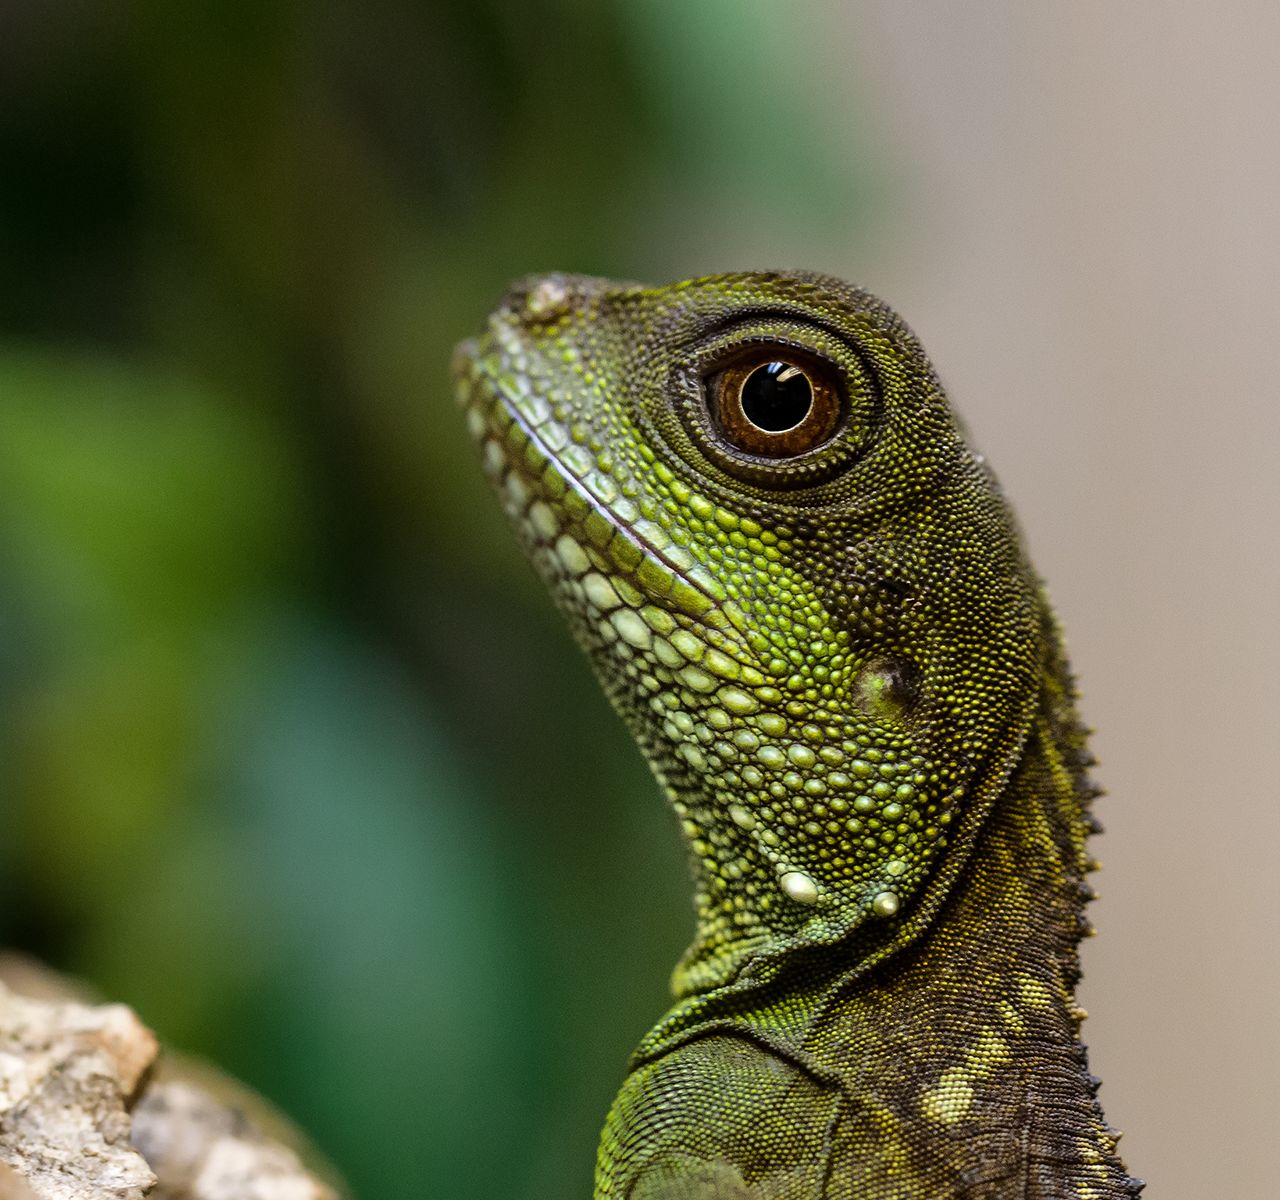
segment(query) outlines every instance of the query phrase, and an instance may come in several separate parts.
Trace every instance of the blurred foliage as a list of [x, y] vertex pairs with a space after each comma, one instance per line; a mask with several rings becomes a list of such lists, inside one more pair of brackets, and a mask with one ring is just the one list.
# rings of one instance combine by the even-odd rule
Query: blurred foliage
[[821, 136], [823, 92], [801, 63], [810, 28], [764, 0], [478, 3], [99, 0], [77, 5], [10, 0], [0, 16], [0, 935], [135, 1005], [161, 1035], [240, 1074], [301, 1120], [364, 1196], [585, 1196], [598, 1127], [630, 1048], [665, 1006], [665, 979], [690, 930], [679, 841], [657, 791], [505, 531], [446, 392], [448, 349], [475, 326], [511, 276], [554, 267], [641, 278], [723, 267], [740, 231], [770, 223], [836, 232], [858, 222], [874, 190]]

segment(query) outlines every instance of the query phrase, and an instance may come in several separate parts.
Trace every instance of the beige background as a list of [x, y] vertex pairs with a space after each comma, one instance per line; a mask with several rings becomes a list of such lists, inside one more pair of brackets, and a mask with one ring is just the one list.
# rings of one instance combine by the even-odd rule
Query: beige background
[[[1048, 578], [1068, 632], [1108, 795], [1099, 808], [1108, 833], [1094, 845], [1105, 866], [1093, 915], [1102, 936], [1085, 946], [1087, 1035], [1110, 1121], [1125, 1131], [1124, 1152], [1158, 1199], [1273, 1197], [1280, 1191], [1276, 926], [1280, 759], [1280, 561], [1276, 540], [1280, 306], [1280, 8], [1242, 4], [887, 4], [860, 8], [862, 95], [849, 96], [851, 111], [869, 103], [910, 205], [893, 217], [886, 244], [857, 248], [842, 267], [893, 298], [921, 334], [1018, 506], [1039, 567]], [[830, 2], [822, 15], [836, 27], [853, 18], [850, 8]]]
[[[896, 305], [919, 333], [1014, 500], [1066, 627], [1108, 795], [1098, 807], [1107, 832], [1093, 847], [1104, 863], [1092, 916], [1102, 935], [1084, 946], [1086, 1036], [1110, 1121], [1125, 1132], [1123, 1152], [1158, 1200], [1272, 1198], [1280, 1192], [1276, 925], [1280, 910], [1275, 859], [1280, 823], [1280, 563], [1276, 544], [1280, 305], [1280, 8], [1263, 3], [1189, 4], [844, 3], [817, 0], [796, 8], [795, 44], [779, 48], [811, 72], [805, 83], [835, 153], [890, 162], [877, 222], [855, 226], [835, 262], [830, 243], [764, 220], [702, 231], [718, 251], [728, 243], [743, 264], [816, 266], [864, 283]], [[673, 264], [687, 264], [698, 230], [672, 251]]]

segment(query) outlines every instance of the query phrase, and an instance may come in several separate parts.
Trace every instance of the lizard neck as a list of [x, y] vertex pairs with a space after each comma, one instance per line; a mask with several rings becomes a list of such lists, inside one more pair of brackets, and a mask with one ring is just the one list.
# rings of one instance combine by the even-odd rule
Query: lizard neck
[[930, 929], [908, 948], [869, 971], [833, 975], [798, 1042], [850, 1099], [855, 1125], [869, 1153], [853, 1156], [858, 1168], [876, 1176], [896, 1160], [910, 1164], [924, 1194], [948, 1195], [956, 1177], [972, 1181], [975, 1196], [989, 1194], [980, 1187], [1022, 1183], [1027, 1197], [1089, 1197], [1099, 1200], [1134, 1196], [1141, 1186], [1127, 1175], [1115, 1152], [1117, 1136], [1104, 1120], [1078, 1031], [1084, 1013], [1075, 1005], [1079, 939], [1089, 928], [1082, 911], [1092, 892], [1084, 882], [1087, 784], [1082, 763], [1043, 714], [1034, 727], [1018, 767], [985, 826], [965, 868]]
[[841, 1114], [829, 1177], [867, 1200], [911, 1195], [1002, 1196], [1018, 1180], [1027, 1198], [1087, 1197], [1102, 1200], [1135, 1196], [1143, 1185], [1127, 1175], [1115, 1152], [1117, 1135], [1103, 1119], [1078, 1033], [1083, 1013], [1075, 1006], [1079, 939], [1089, 928], [1082, 912], [1087, 899], [1085, 839], [1092, 828], [1085, 742], [1071, 706], [1069, 684], [1050, 681], [1016, 765], [931, 921], [913, 938], [888, 952], [858, 940], [794, 951], [763, 972], [746, 968], [734, 983], [684, 1000], [638, 1051], [637, 1066], [702, 1036], [735, 1035], [767, 1049], [816, 1087], [839, 1095]]

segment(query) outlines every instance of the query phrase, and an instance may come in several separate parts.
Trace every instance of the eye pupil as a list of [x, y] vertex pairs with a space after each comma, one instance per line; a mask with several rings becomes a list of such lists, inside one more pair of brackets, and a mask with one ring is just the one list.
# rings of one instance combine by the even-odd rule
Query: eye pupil
[[759, 366], [743, 381], [740, 394], [741, 411], [751, 423], [761, 430], [771, 433], [783, 433], [801, 424], [808, 415], [814, 404], [813, 388], [808, 377], [799, 367], [780, 361], [772, 361]]
[[[823, 444], [837, 430], [843, 407], [836, 366], [796, 350], [793, 358], [789, 347], [768, 348], [754, 347], [703, 378], [709, 416], [713, 419], [720, 444], [732, 455], [748, 455], [755, 459], [796, 459]], [[768, 350], [787, 355], [775, 359]]]

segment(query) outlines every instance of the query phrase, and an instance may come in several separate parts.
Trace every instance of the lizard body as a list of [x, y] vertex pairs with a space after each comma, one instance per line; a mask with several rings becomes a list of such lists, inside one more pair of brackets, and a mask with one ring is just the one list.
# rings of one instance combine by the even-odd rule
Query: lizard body
[[966, 443], [923, 349], [895, 313], [867, 293], [821, 275], [731, 274], [657, 289], [558, 274], [518, 283], [456, 361], [458, 395], [507, 513], [669, 796], [688, 842], [696, 892], [697, 936], [672, 978], [677, 1003], [640, 1046], [601, 1136], [595, 1196], [620, 1200], [1117, 1200], [1142, 1189], [1119, 1162], [1078, 1037], [1076, 944], [1086, 929], [1089, 760], [1056, 625], [993, 474]]

